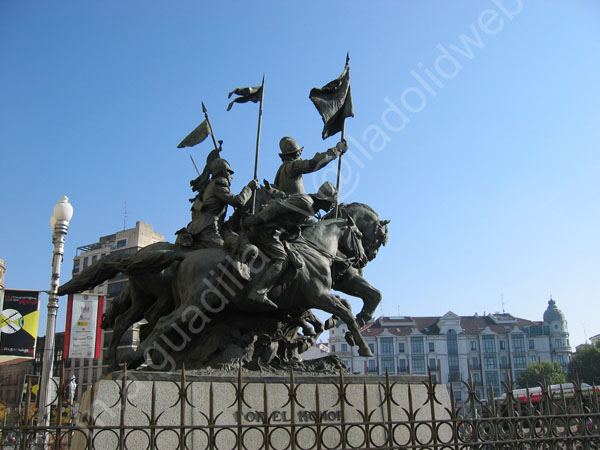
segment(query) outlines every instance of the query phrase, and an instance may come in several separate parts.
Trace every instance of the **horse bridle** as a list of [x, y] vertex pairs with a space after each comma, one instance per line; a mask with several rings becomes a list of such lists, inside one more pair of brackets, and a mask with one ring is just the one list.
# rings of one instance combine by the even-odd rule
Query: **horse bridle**
[[348, 228], [344, 234], [344, 240], [346, 237], [346, 233], [351, 232], [352, 250], [355, 253], [351, 256], [347, 256], [344, 252], [340, 252], [344, 257], [334, 254], [333, 255], [324, 250], [301, 234], [299, 234], [296, 240], [304, 243], [317, 252], [329, 259], [331, 263], [336, 262], [340, 262], [351, 265], [358, 268], [366, 266], [367, 257], [364, 248], [361, 252], [362, 242], [359, 229], [354, 225], [347, 225]]

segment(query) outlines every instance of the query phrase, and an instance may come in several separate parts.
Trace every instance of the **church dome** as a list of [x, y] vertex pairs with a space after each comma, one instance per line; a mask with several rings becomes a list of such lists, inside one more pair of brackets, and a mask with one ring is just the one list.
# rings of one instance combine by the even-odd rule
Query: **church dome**
[[554, 321], [561, 321], [561, 322], [565, 320], [564, 314], [556, 306], [556, 302], [551, 298], [548, 303], [548, 307], [544, 313], [543, 317], [544, 323], [550, 323]]

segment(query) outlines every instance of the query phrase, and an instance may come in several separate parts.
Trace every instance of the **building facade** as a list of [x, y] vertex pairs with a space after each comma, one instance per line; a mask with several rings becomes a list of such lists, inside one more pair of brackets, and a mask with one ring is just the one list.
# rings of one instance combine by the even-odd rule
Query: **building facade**
[[32, 358], [13, 358], [0, 363], [0, 402], [7, 406], [12, 411], [19, 408], [21, 402], [24, 384], [26, 376], [34, 373], [34, 364]]
[[562, 312], [556, 307], [556, 303], [551, 299], [541, 321], [532, 321], [515, 317], [507, 313], [498, 313], [481, 316], [459, 316], [450, 311], [440, 317], [381, 317], [367, 324], [361, 331], [374, 356], [368, 358], [358, 356], [357, 348], [348, 346], [344, 337], [348, 327], [341, 321], [330, 332], [329, 348], [332, 354], [337, 354], [354, 373], [395, 374], [431, 374], [435, 381], [453, 387], [457, 403], [466, 399], [467, 391], [462, 381], [467, 381], [470, 372], [479, 396], [483, 396], [491, 384], [495, 395], [502, 394], [502, 383], [510, 372], [513, 381], [531, 362], [544, 361], [556, 361], [567, 371], [571, 353], [567, 323]]
[[[164, 235], [154, 231], [152, 225], [138, 221], [134, 228], [124, 230], [99, 238], [98, 242], [78, 247], [74, 258], [72, 275], [76, 276], [84, 269], [112, 253], [134, 254], [142, 248], [154, 243], [164, 241]], [[75, 396], [76, 400], [80, 399], [82, 394], [108, 369], [104, 362], [106, 354], [106, 350], [112, 335], [112, 330], [102, 330], [102, 340], [101, 347], [103, 351], [100, 359], [65, 359], [66, 376], [69, 377], [74, 374], [77, 382], [77, 388]], [[118, 275], [85, 293], [103, 295], [105, 299], [104, 304], [104, 311], [109, 309], [113, 300], [119, 295], [127, 283], [127, 277], [122, 274]], [[138, 345], [139, 324], [136, 324], [126, 332], [119, 343], [119, 352], [127, 352]]]

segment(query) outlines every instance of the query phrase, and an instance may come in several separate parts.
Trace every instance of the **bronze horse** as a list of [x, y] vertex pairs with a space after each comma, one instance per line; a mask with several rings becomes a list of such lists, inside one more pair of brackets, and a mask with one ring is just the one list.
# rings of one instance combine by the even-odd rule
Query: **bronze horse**
[[[215, 269], [228, 258], [228, 254], [222, 249], [208, 249], [189, 251], [170, 243], [157, 243], [143, 249], [132, 257], [111, 261], [109, 257], [92, 266], [61, 288], [61, 294], [85, 290], [121, 272], [129, 274], [129, 285], [113, 303], [111, 310], [104, 317], [103, 328], [113, 325], [113, 335], [109, 350], [109, 364], [114, 368], [117, 364], [117, 345], [123, 333], [134, 323], [145, 318], [148, 322], [145, 335], [132, 360], [128, 361], [129, 367], [134, 367], [144, 362], [157, 339], [171, 328], [191, 325], [193, 308], [200, 308], [200, 313], [210, 312], [221, 301], [212, 291]], [[360, 275], [359, 269], [347, 263], [347, 255], [354, 255], [355, 260], [361, 259], [362, 246], [351, 239], [359, 234], [352, 224], [340, 219], [320, 221], [302, 234], [317, 244], [313, 247], [327, 249], [329, 257], [302, 244], [292, 244], [292, 246], [305, 246], [301, 250], [306, 264], [292, 283], [275, 288], [276, 302], [281, 310], [306, 310], [316, 308], [329, 312], [347, 323], [351, 332], [350, 342], [358, 344], [360, 355], [369, 356], [370, 352], [360, 334], [360, 326], [371, 317], [382, 295]], [[376, 213], [366, 205], [352, 204], [343, 208], [344, 216], [353, 218], [361, 232], [367, 258], [372, 259], [380, 246], [388, 240], [386, 222], [378, 220]], [[362, 297], [365, 303], [358, 322], [353, 317], [348, 302], [329, 292], [332, 286], [337, 290]], [[242, 291], [228, 299], [239, 309], [248, 308]], [[229, 265], [247, 266], [255, 255], [251, 251], [236, 262], [229, 257]], [[232, 270], [236, 274], [237, 282], [247, 284], [242, 269]], [[207, 302], [202, 306], [200, 300]]]

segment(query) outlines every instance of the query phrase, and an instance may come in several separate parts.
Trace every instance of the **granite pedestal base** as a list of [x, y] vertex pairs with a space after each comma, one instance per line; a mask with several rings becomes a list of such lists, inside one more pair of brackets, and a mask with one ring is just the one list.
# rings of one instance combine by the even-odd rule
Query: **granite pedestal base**
[[416, 438], [423, 443], [444, 439], [452, 430], [429, 426], [431, 419], [447, 419], [450, 402], [445, 385], [427, 385], [425, 377], [407, 376], [258, 376], [254, 375], [222, 376], [202, 376], [141, 372], [134, 372], [125, 379], [100, 380], [93, 389], [85, 393], [81, 407], [80, 425], [82, 430], [74, 435], [71, 448], [79, 450], [87, 447], [104, 450], [120, 448], [139, 449], [220, 449], [356, 448], [407, 445]]

